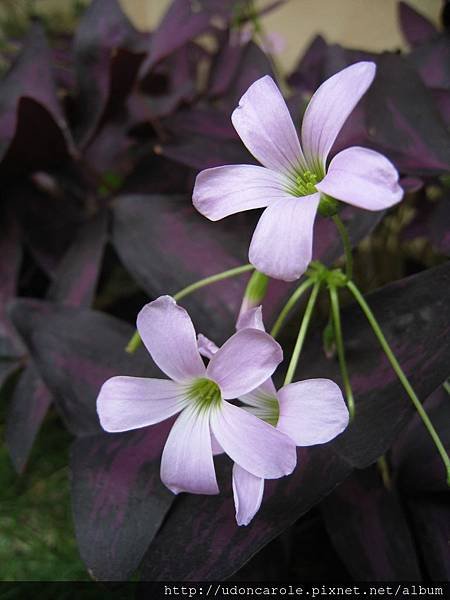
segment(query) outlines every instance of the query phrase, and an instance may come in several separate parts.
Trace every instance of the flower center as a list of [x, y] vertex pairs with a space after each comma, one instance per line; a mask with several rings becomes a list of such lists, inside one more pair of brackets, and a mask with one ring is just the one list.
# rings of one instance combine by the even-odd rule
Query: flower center
[[303, 172], [297, 172], [294, 177], [293, 186], [290, 192], [294, 195], [299, 197], [313, 194], [317, 192], [315, 185], [318, 183], [319, 179], [317, 175], [311, 171], [308, 170]]
[[212, 380], [205, 378], [199, 378], [188, 388], [188, 396], [190, 400], [192, 400], [201, 411], [206, 410], [211, 407], [216, 407], [220, 405], [221, 401], [221, 394], [219, 386]]

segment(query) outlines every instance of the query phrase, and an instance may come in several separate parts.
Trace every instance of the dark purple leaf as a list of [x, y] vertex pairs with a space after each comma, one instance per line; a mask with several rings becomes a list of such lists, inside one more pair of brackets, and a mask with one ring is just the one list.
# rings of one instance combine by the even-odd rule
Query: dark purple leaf
[[[342, 242], [337, 233], [334, 223], [329, 219], [318, 217], [314, 227], [313, 254], [313, 260], [319, 260], [330, 266], [343, 254]], [[371, 233], [376, 226], [380, 223], [386, 211], [371, 212], [353, 208], [353, 207], [346, 206], [341, 213], [341, 217], [347, 228], [352, 245], [355, 246]]]
[[443, 120], [447, 125], [450, 124], [450, 90], [433, 89], [432, 93], [434, 100]]
[[377, 76], [367, 95], [367, 107], [368, 129], [371, 141], [378, 147], [385, 150], [394, 161], [401, 171], [414, 174], [428, 174], [446, 172], [450, 159], [450, 136], [443, 123], [430, 93], [425, 87], [414, 68], [401, 55], [385, 54], [379, 58]]
[[95, 401], [100, 387], [107, 378], [116, 375], [154, 376], [159, 373], [145, 350], [141, 349], [131, 357], [123, 350], [133, 331], [132, 327], [109, 316], [92, 311], [63, 307], [41, 302], [22, 300], [13, 305], [13, 316], [27, 342], [31, 354], [42, 376], [54, 395], [56, 405], [62, 414], [70, 430], [83, 437], [74, 443], [71, 462], [73, 507], [76, 531], [81, 553], [91, 574], [97, 579], [116, 580], [127, 579], [135, 569], [162, 521], [174, 497], [161, 483], [159, 475], [160, 457], [170, 423], [125, 434], [106, 434], [100, 428], [95, 408]]
[[[333, 443], [309, 449], [298, 449], [299, 464], [293, 476], [268, 483], [266, 496], [261, 511], [247, 528], [238, 528], [235, 523], [229, 488], [229, 471], [221, 469], [222, 481], [228, 481], [227, 494], [212, 498], [188, 496], [179, 499], [149, 550], [143, 566], [143, 577], [149, 580], [200, 580], [225, 578], [237, 570], [255, 553], [319, 501], [350, 473], [351, 466], [364, 467], [372, 463], [391, 446], [413, 411], [411, 405], [389, 368], [368, 324], [361, 317], [357, 307], [351, 306], [343, 312], [343, 328], [351, 376], [356, 396], [356, 417], [351, 427]], [[394, 351], [420, 395], [427, 396], [445, 376], [450, 358], [450, 349], [446, 343], [450, 319], [450, 266], [448, 264], [377, 291], [367, 297], [389, 340], [395, 338]], [[318, 331], [307, 344], [302, 362], [301, 379], [313, 376], [338, 378], [336, 362], [330, 362], [323, 357], [321, 335]]]
[[226, 164], [255, 164], [255, 161], [245, 148], [240, 140], [214, 138], [196, 134], [177, 138], [176, 141], [155, 145], [154, 150], [157, 154], [197, 170], [216, 167]]
[[197, 108], [196, 107], [183, 109], [178, 111], [163, 123], [175, 136], [182, 136], [199, 134], [211, 138], [218, 140], [237, 140], [237, 134], [231, 122], [230, 115], [214, 108]]
[[209, 96], [213, 98], [224, 95], [230, 87], [234, 78], [235, 78], [244, 56], [246, 52], [246, 47], [238, 44], [231, 44], [228, 30], [221, 35], [221, 44], [214, 58], [211, 66], [207, 88]]
[[153, 68], [149, 74], [141, 81], [140, 87], [141, 93], [136, 92], [132, 100], [135, 105], [139, 102], [141, 106], [132, 106], [137, 114], [141, 113], [146, 119], [151, 121], [158, 118], [162, 118], [173, 113], [183, 103], [191, 103], [197, 94], [197, 75], [199, 64], [205, 56], [204, 52], [197, 44], [189, 43], [179, 49]]
[[[18, 134], [19, 125], [23, 124], [21, 130], [28, 129], [28, 139], [33, 148], [20, 148], [31, 154], [33, 151], [38, 154], [41, 146], [43, 151], [48, 150], [51, 154], [51, 148], [46, 148], [45, 139], [50, 146], [52, 136], [58, 140], [63, 152], [68, 148], [73, 151], [73, 147], [70, 134], [60, 105], [58, 100], [56, 87], [51, 67], [51, 54], [43, 30], [39, 24], [34, 24], [31, 28], [21, 52], [2, 82], [0, 88], [0, 160], [4, 158], [14, 139]], [[55, 131], [47, 131], [41, 136], [39, 119], [31, 119], [30, 112], [34, 115], [46, 113], [45, 117]], [[57, 148], [53, 148], [53, 156], [57, 156]]]
[[447, 35], [443, 34], [414, 49], [409, 55], [409, 59], [416, 68], [426, 86], [435, 89], [450, 90], [450, 43]]
[[107, 232], [107, 211], [102, 211], [81, 228], [73, 243], [62, 259], [60, 263], [51, 287], [48, 293], [48, 300], [61, 303], [67, 306], [82, 307], [87, 307], [91, 305], [94, 297], [102, 261]]
[[[244, 264], [248, 261], [247, 252], [250, 230], [242, 215], [228, 220], [221, 225], [213, 224], [196, 212], [188, 196], [120, 196], [114, 202], [112, 241], [123, 263], [136, 280], [152, 298], [164, 294], [173, 294], [194, 281], [215, 273]], [[221, 342], [234, 330], [234, 325], [248, 276], [243, 276], [218, 283], [199, 291], [199, 298], [187, 298], [183, 303], [189, 311], [199, 331], [203, 331]]]
[[12, 318], [14, 323], [24, 340], [31, 356], [42, 378], [54, 396], [55, 403], [70, 431], [80, 436], [94, 434], [101, 431], [95, 407], [96, 396], [103, 382], [115, 374], [148, 375], [152, 365], [144, 349], [132, 357], [123, 350], [134, 329], [115, 318], [94, 311], [76, 309], [44, 302], [24, 299], [16, 301], [12, 306]]
[[428, 229], [428, 236], [430, 241], [437, 250], [448, 256], [450, 255], [450, 192], [448, 189], [443, 195], [431, 215], [429, 220]]
[[23, 473], [37, 434], [52, 402], [52, 396], [33, 364], [29, 363], [21, 375], [10, 400], [6, 421], [5, 436], [5, 441], [14, 467], [18, 473]]
[[[103, 176], [106, 174], [111, 173], [122, 178], [130, 173], [134, 169], [133, 141], [128, 135], [129, 126], [130, 124], [127, 118], [117, 118], [107, 122], [94, 137], [92, 141], [86, 149], [84, 157], [87, 163], [95, 166], [96, 172]], [[98, 187], [101, 188], [103, 184]]]
[[[250, 42], [245, 46], [242, 54], [239, 59], [238, 68], [233, 77], [230, 85], [221, 99], [221, 103], [224, 109], [230, 112], [238, 105], [240, 99], [250, 86], [254, 82], [265, 75], [270, 75], [275, 78], [269, 58], [257, 44]], [[214, 76], [219, 77], [217, 70]]]
[[419, 237], [426, 238], [431, 244], [435, 250], [445, 255], [450, 255], [450, 190], [444, 188], [438, 201], [429, 202], [424, 189], [418, 197], [415, 216], [411, 223], [406, 227], [403, 233], [405, 239], [414, 239]]
[[437, 29], [429, 20], [405, 2], [401, 1], [398, 6], [398, 13], [401, 30], [406, 40], [411, 47], [418, 46], [426, 42], [437, 34]]
[[[426, 398], [448, 375], [447, 355], [450, 349], [445, 341], [448, 334], [450, 305], [450, 262], [441, 266], [391, 284], [368, 296], [368, 301], [402, 367], [420, 398]], [[379, 344], [360, 311], [353, 307], [343, 315], [343, 333], [353, 390], [357, 399], [357, 417], [333, 446], [348, 462], [358, 468], [363, 468], [371, 464], [375, 457], [379, 457], [399, 434], [407, 417], [412, 411], [412, 403], [399, 383], [386, 357], [379, 349]], [[323, 376], [324, 367], [319, 360], [321, 338], [318, 336], [313, 347], [305, 357], [303, 376]], [[335, 360], [329, 367], [331, 379], [339, 381], [338, 367]], [[360, 331], [358, 337], [351, 334], [356, 331]]]
[[174, 0], [170, 5], [159, 26], [153, 34], [150, 41], [150, 49], [148, 57], [142, 66], [141, 71], [142, 75], [146, 75], [159, 61], [168, 56], [201, 34], [211, 29], [214, 24], [215, 19], [219, 18], [225, 26], [232, 15], [234, 0], [197, 0], [193, 2], [189, 0]]
[[358, 581], [420, 581], [422, 578], [412, 536], [400, 501], [396, 492], [385, 488], [376, 467], [374, 466], [368, 469], [356, 472], [338, 487], [322, 502], [321, 506], [328, 532], [339, 555], [354, 579]]
[[446, 493], [434, 494], [426, 494], [409, 498], [407, 503], [418, 543], [429, 575], [432, 581], [448, 581], [450, 577], [449, 544], [450, 534], [449, 494], [448, 488]]
[[442, 8], [441, 15], [441, 21], [445, 31], [448, 32], [450, 31], [450, 4], [449, 0], [444, 0], [444, 4]]
[[[212, 223], [193, 210], [189, 196], [156, 196], [121, 196], [115, 200], [112, 240], [121, 260], [132, 275], [151, 297], [175, 293], [187, 285], [207, 276], [248, 262], [248, 247], [255, 223], [255, 214], [240, 214], [218, 223]], [[220, 342], [233, 331], [248, 276], [226, 280], [203, 289], [183, 301], [191, 314], [198, 329]], [[334, 226], [329, 220], [319, 219], [316, 225], [314, 257], [329, 263], [334, 261], [342, 254], [342, 247]], [[343, 215], [353, 242], [358, 243], [379, 221], [382, 214], [348, 209]], [[264, 303], [265, 316], [268, 323], [285, 298], [292, 285], [274, 281], [270, 285], [267, 299]]]
[[293, 476], [280, 480], [266, 482], [264, 501], [256, 520], [249, 527], [236, 526], [231, 491], [231, 468], [222, 456], [218, 459], [216, 465], [221, 492], [219, 496], [182, 495], [175, 503], [170, 514], [150, 547], [142, 565], [141, 578], [148, 581], [196, 581], [221, 580], [230, 576], [251, 557], [282, 531], [294, 523], [297, 518], [330, 492], [334, 486], [349, 474], [351, 468], [327, 447], [319, 446], [312, 449], [303, 449], [299, 454], [299, 466]]
[[325, 79], [324, 72], [327, 44], [322, 35], [317, 35], [312, 41], [291, 74], [289, 75], [288, 82], [291, 86], [304, 93], [309, 94], [313, 93]]
[[77, 30], [74, 43], [76, 72], [79, 90], [77, 108], [75, 134], [81, 145], [85, 145], [91, 138], [99, 124], [109, 103], [119, 104], [117, 97], [122, 101], [130, 89], [144, 55], [146, 38], [135, 29], [124, 14], [117, 0], [94, 0], [85, 12]]
[[20, 234], [18, 226], [14, 219], [3, 209], [5, 213], [0, 224], [0, 359], [5, 359], [15, 357], [21, 352], [22, 347], [6, 311], [8, 303], [14, 298], [17, 292], [18, 279], [22, 256], [22, 247]]
[[[418, 415], [414, 415], [409, 424], [404, 430], [392, 450], [392, 464], [396, 474], [397, 485], [405, 492], [409, 494], [418, 494], [431, 491], [436, 492], [448, 490], [445, 480], [445, 469], [436, 448]], [[450, 449], [450, 395], [441, 385], [429, 398], [424, 404], [425, 408], [445, 447]]]
[[[47, 296], [49, 299], [67, 306], [86, 307], [90, 305], [93, 299], [101, 266], [104, 246], [106, 241], [106, 228], [107, 214], [103, 212], [89, 222], [80, 230], [79, 234], [59, 265], [55, 278]], [[16, 471], [23, 472], [35, 438], [46, 415], [48, 408], [52, 401], [52, 395], [32, 362], [29, 363], [21, 377], [10, 400], [5, 433], [7, 445]]]
[[170, 160], [162, 156], [154, 154], [151, 147], [143, 148], [141, 156], [132, 172], [127, 178], [121, 190], [121, 194], [176, 194], [185, 193], [192, 190], [193, 182], [193, 175], [191, 170], [186, 166], [179, 164], [174, 169], [174, 163]]
[[7, 190], [6, 200], [20, 223], [23, 231], [24, 240], [37, 264], [52, 278], [62, 256], [68, 248], [78, 229], [85, 219], [84, 209], [80, 204], [79, 199], [64, 191], [55, 177], [48, 173], [43, 173], [49, 184], [55, 186], [55, 192], [49, 193], [43, 191], [40, 185], [33, 178], [33, 183], [28, 180], [16, 180], [13, 186]]
[[107, 434], [85, 437], [76, 441], [72, 447], [71, 460], [72, 488], [72, 503], [76, 534], [81, 555], [91, 576], [96, 579], [113, 581], [129, 579], [137, 567], [172, 503], [174, 497], [161, 482], [159, 471], [160, 458], [171, 421], [157, 426], [121, 434]]

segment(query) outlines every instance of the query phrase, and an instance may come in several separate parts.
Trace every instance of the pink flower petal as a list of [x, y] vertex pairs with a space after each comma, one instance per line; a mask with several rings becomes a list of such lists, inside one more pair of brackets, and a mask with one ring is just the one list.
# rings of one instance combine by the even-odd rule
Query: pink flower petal
[[196, 179], [193, 194], [193, 204], [198, 211], [212, 221], [216, 221], [232, 214], [252, 209], [262, 208], [275, 201], [285, 194], [285, 190], [289, 185], [289, 179], [283, 175], [260, 166], [246, 165], [228, 165], [200, 171]]
[[340, 71], [325, 81], [317, 90], [313, 96], [307, 108], [303, 119], [301, 137], [303, 150], [310, 169], [314, 171], [318, 165], [325, 171], [325, 165], [328, 154], [339, 132], [356, 105], [367, 90], [375, 77], [376, 65], [371, 62], [359, 62]]
[[232, 116], [233, 125], [246, 147], [261, 164], [270, 169], [286, 174], [291, 173], [305, 164], [297, 134], [288, 109], [279, 89], [270, 76], [265, 76], [253, 83], [242, 97]]
[[306, 270], [311, 260], [312, 254], [313, 227], [320, 197], [319, 193], [308, 196], [298, 197], [288, 196], [269, 206], [262, 215], [255, 230], [251, 243], [249, 253], [250, 262], [260, 271], [274, 278], [289, 281], [297, 280]]
[[213, 434], [211, 432], [211, 443], [212, 451], [214, 456], [217, 455], [222, 454], [225, 452], [224, 451]]
[[253, 475], [238, 465], [234, 463], [232, 475], [232, 483], [234, 500], [236, 512], [236, 520], [238, 524], [244, 526], [248, 525], [260, 508], [264, 491], [264, 479]]
[[381, 154], [372, 150], [360, 147], [352, 147], [342, 151], [332, 159], [325, 177], [316, 187], [321, 191], [337, 199], [367, 210], [380, 210], [388, 208], [399, 202], [403, 196], [403, 190], [399, 183], [399, 175], [393, 164]]
[[208, 338], [202, 334], [198, 334], [197, 338], [198, 348], [201, 355], [210, 360], [215, 353], [219, 350], [218, 346], [212, 341]]
[[211, 359], [207, 369], [206, 376], [214, 381], [219, 385], [223, 398], [228, 399], [236, 398], [253, 390], [271, 376], [283, 358], [282, 350], [278, 343], [268, 334], [254, 329], [244, 329], [231, 336]]
[[97, 399], [97, 410], [101, 424], [104, 430], [110, 432], [122, 432], [158, 423], [181, 411], [187, 404], [184, 387], [169, 380], [165, 380], [122, 376], [118, 376], [108, 380], [103, 384]]
[[161, 481], [174, 493], [186, 492], [198, 494], [215, 494], [219, 492], [215, 473], [211, 442], [211, 435], [209, 422], [210, 418], [210, 410], [199, 410], [195, 405], [185, 409], [180, 415], [172, 428], [165, 445], [162, 456], [161, 465]]
[[239, 315], [236, 325], [237, 330], [248, 328], [259, 329], [257, 330], [265, 331], [262, 315], [262, 308], [263, 307], [259, 306], [248, 310]]
[[211, 428], [220, 445], [233, 461], [249, 472], [256, 476], [271, 479], [290, 474], [296, 466], [296, 452], [294, 442], [287, 436], [273, 427], [242, 409], [224, 401], [220, 410], [212, 411], [211, 418]]
[[154, 361], [162, 371], [175, 381], [182, 383], [191, 381], [194, 377], [205, 377], [205, 367], [198, 350], [195, 331], [191, 320], [186, 310], [176, 304], [175, 300], [169, 296], [162, 296], [156, 300], [146, 305], [140, 312], [137, 318], [137, 327], [143, 341]]
[[280, 415], [277, 428], [285, 433], [299, 446], [307, 446], [325, 443], [333, 439], [347, 427], [349, 419], [348, 410], [340, 389], [333, 381], [325, 379], [311, 379], [290, 384], [279, 390], [278, 394], [280, 409]]

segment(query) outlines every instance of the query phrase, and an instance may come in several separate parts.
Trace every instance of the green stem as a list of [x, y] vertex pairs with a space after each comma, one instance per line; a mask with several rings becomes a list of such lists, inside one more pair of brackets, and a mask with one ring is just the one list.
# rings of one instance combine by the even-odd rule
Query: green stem
[[297, 288], [288, 300], [284, 306], [277, 319], [270, 333], [272, 337], [276, 338], [287, 316], [292, 309], [306, 290], [314, 284], [314, 281], [310, 279], [307, 279]]
[[348, 281], [347, 286], [359, 304], [374, 332], [391, 365], [404, 388], [416, 409], [431, 437], [441, 457], [446, 469], [447, 483], [450, 487], [450, 458], [445, 449], [439, 436], [420, 401], [392, 351], [373, 313], [361, 293], [352, 281]]
[[391, 490], [391, 479], [389, 466], [385, 455], [383, 455], [377, 460], [377, 465], [384, 485], [387, 490]]
[[299, 332], [292, 356], [289, 365], [287, 373], [285, 378], [284, 385], [290, 384], [294, 377], [300, 355], [306, 336], [308, 328], [313, 312], [319, 291], [321, 286], [321, 282], [316, 282], [311, 293], [300, 327]]
[[331, 306], [335, 337], [336, 345], [340, 367], [350, 417], [352, 420], [355, 413], [355, 404], [346, 362], [342, 331], [340, 313], [339, 299], [337, 290], [334, 286], [330, 286], [329, 290]]
[[445, 381], [443, 385], [444, 388], [449, 395], [450, 395], [450, 383], [447, 381]]
[[[247, 264], [202, 279], [184, 288], [175, 294], [173, 298], [178, 301], [199, 289], [222, 280], [236, 276], [254, 269], [254, 265]], [[130, 340], [126, 348], [126, 352], [130, 353], [134, 353], [142, 342], [138, 331], [137, 330]]]
[[340, 217], [336, 213], [332, 218], [339, 232], [343, 244], [346, 264], [346, 274], [348, 279], [351, 280], [353, 276], [353, 263], [352, 248], [350, 240], [347, 229], [344, 224]]

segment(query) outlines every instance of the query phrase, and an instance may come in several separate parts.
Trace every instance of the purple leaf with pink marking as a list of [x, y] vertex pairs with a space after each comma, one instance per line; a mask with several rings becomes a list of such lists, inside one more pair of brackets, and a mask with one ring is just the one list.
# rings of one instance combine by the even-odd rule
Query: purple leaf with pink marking
[[316, 35], [300, 59], [292, 72], [288, 78], [288, 83], [295, 89], [307, 94], [313, 93], [326, 78], [324, 71], [326, 53], [328, 45], [321, 35]]
[[74, 443], [71, 460], [73, 509], [77, 536], [81, 554], [91, 574], [98, 579], [121, 580], [131, 577], [175, 497], [162, 485], [159, 475], [159, 466], [162, 450], [169, 428], [169, 422], [154, 427], [117, 435], [107, 434], [101, 430], [96, 412], [95, 402], [100, 387], [108, 377], [120, 374], [140, 376], [160, 376], [145, 349], [140, 349], [132, 357], [123, 350], [134, 330], [131, 326], [105, 314], [29, 300], [20, 300], [13, 306], [13, 315], [20, 328], [39, 371], [54, 395], [56, 405], [71, 431], [82, 437]]
[[160, 24], [150, 39], [149, 54], [141, 69], [142, 75], [146, 75], [157, 63], [200, 35], [208, 31], [214, 27], [214, 21], [219, 18], [225, 26], [231, 17], [235, 0], [192, 0], [174, 0], [170, 5]]
[[23, 473], [35, 439], [52, 402], [52, 395], [33, 364], [29, 363], [21, 375], [9, 402], [5, 431], [5, 442], [15, 469], [19, 473]]
[[[83, 227], [72, 245], [62, 259], [51, 287], [47, 295], [48, 299], [69, 306], [89, 306], [92, 302], [100, 270], [106, 237], [107, 214], [103, 211]], [[52, 395], [31, 361], [26, 368], [13, 392], [8, 410], [5, 434], [7, 446], [15, 468], [19, 473], [24, 470], [34, 441], [52, 401]]]
[[[447, 492], [448, 488], [445, 481], [445, 470], [436, 448], [418, 415], [414, 415], [409, 424], [404, 430], [392, 450], [392, 464], [396, 474], [396, 483], [405, 493], [413, 495], [428, 492]], [[445, 447], [450, 448], [450, 405], [448, 392], [440, 385], [427, 400], [424, 405]]]
[[122, 101], [133, 83], [146, 51], [147, 37], [136, 30], [123, 12], [117, 0], [94, 0], [84, 13], [77, 30], [74, 42], [75, 62], [79, 93], [76, 106], [75, 138], [84, 146], [91, 138], [110, 103], [119, 104], [117, 94]]
[[422, 557], [431, 580], [437, 582], [448, 581], [450, 577], [450, 563], [448, 559], [448, 541], [450, 537], [449, 496], [447, 488], [446, 493], [434, 494], [425, 494], [408, 498], [407, 504]]
[[124, 323], [105, 314], [56, 305], [42, 301], [24, 300], [16, 301], [12, 306], [12, 319], [24, 340], [38, 370], [44, 381], [53, 394], [55, 403], [69, 430], [78, 435], [88, 435], [102, 432], [97, 416], [95, 402], [97, 394], [103, 382], [119, 372], [137, 376], [150, 374], [151, 360], [142, 360], [141, 353], [131, 356], [124, 352], [124, 346], [134, 330]]
[[227, 164], [236, 164], [247, 163], [255, 164], [255, 160], [250, 156], [248, 152], [239, 140], [230, 139], [224, 140], [224, 139], [195, 134], [187, 136], [179, 136], [172, 142], [155, 145], [154, 149], [156, 153], [170, 159], [175, 162], [185, 165], [193, 169], [198, 170], [220, 166]]
[[15, 296], [17, 292], [19, 273], [22, 257], [22, 246], [20, 232], [18, 225], [14, 218], [6, 210], [0, 228], [0, 358], [16, 358], [22, 350], [22, 346], [10, 321], [7, 311], [7, 305]]
[[450, 46], [447, 34], [442, 34], [414, 49], [408, 57], [409, 61], [414, 65], [426, 86], [434, 90], [441, 91], [450, 91]]
[[[152, 298], [166, 293], [173, 294], [195, 280], [247, 263], [248, 220], [237, 218], [227, 227], [214, 227], [194, 210], [187, 196], [155, 196], [120, 196], [114, 201], [112, 241], [123, 263], [136, 280]], [[198, 330], [209, 332], [210, 336], [222, 342], [234, 328], [234, 324], [248, 277], [244, 276], [217, 283], [198, 292], [198, 297], [190, 297], [182, 302], [191, 315]]]
[[433, 23], [405, 2], [401, 1], [398, 6], [398, 14], [400, 27], [406, 40], [411, 47], [419, 46], [435, 36], [438, 32]]
[[[350, 372], [356, 396], [356, 417], [352, 425], [331, 444], [298, 450], [298, 467], [292, 476], [271, 482], [261, 510], [246, 529], [236, 527], [229, 489], [225, 495], [207, 499], [189, 496], [180, 499], [152, 544], [143, 564], [143, 577], [149, 580], [215, 580], [227, 577], [238, 569], [254, 554], [320, 500], [351, 473], [352, 467], [363, 467], [371, 464], [392, 445], [412, 413], [412, 405], [390, 370], [369, 326], [362, 317], [355, 305], [344, 310], [342, 321]], [[395, 336], [394, 352], [421, 396], [427, 396], [444, 377], [450, 360], [450, 348], [444, 342], [449, 333], [450, 311], [450, 266], [447, 264], [382, 289], [370, 295], [368, 300], [389, 340]], [[301, 378], [319, 376], [337, 379], [337, 362], [325, 359], [321, 350], [321, 336], [318, 332], [306, 345]], [[221, 475], [229, 481], [229, 472], [226, 468]], [[205, 556], [204, 549], [206, 543], [211, 551]], [[177, 558], [181, 555], [185, 558], [181, 563]]]
[[[248, 527], [237, 527], [235, 519], [231, 488], [231, 466], [221, 457], [215, 461], [221, 495], [217, 496], [204, 496], [188, 495], [180, 497], [174, 505], [171, 512], [151, 546], [142, 564], [141, 579], [149, 581], [217, 581], [229, 577], [251, 557], [282, 531], [294, 523], [297, 518], [308, 510], [320, 499], [327, 495], [335, 485], [349, 475], [351, 468], [326, 445], [299, 451], [299, 465], [291, 477], [266, 481], [263, 505], [254, 521]], [[208, 548], [208, 553], [203, 552], [206, 543]], [[183, 555], [183, 562], [176, 558]]]
[[159, 467], [163, 448], [171, 422], [166, 422], [156, 426], [126, 433], [110, 435], [106, 434], [84, 437], [75, 441], [71, 451], [72, 502], [76, 533], [81, 555], [91, 575], [96, 579], [114, 581], [128, 579], [134, 572], [172, 504], [174, 497], [160, 480]]
[[327, 497], [321, 505], [322, 513], [325, 519], [327, 530], [339, 555], [355, 581], [420, 581], [422, 577], [412, 535], [398, 494], [393, 490], [387, 490], [384, 486], [376, 465], [362, 471], [358, 470]]
[[379, 149], [383, 149], [401, 171], [414, 174], [439, 174], [446, 171], [450, 162], [450, 136], [441, 118], [430, 91], [426, 88], [413, 66], [402, 56], [386, 53], [381, 56], [378, 62], [377, 76], [367, 95], [367, 112], [369, 139]]
[[[57, 91], [51, 65], [51, 53], [42, 27], [35, 23], [31, 28], [25, 41], [22, 50], [1, 83], [0, 90], [0, 161], [9, 152], [23, 152], [25, 156], [34, 156], [49, 155], [55, 160], [58, 155], [58, 151], [64, 155], [68, 151], [74, 152], [73, 144], [64, 115], [57, 96]], [[47, 125], [43, 128], [37, 117], [39, 113]], [[41, 129], [45, 129], [45, 137], [40, 134]], [[44, 138], [47, 144], [41, 143]], [[15, 140], [14, 148], [10, 148]]]

